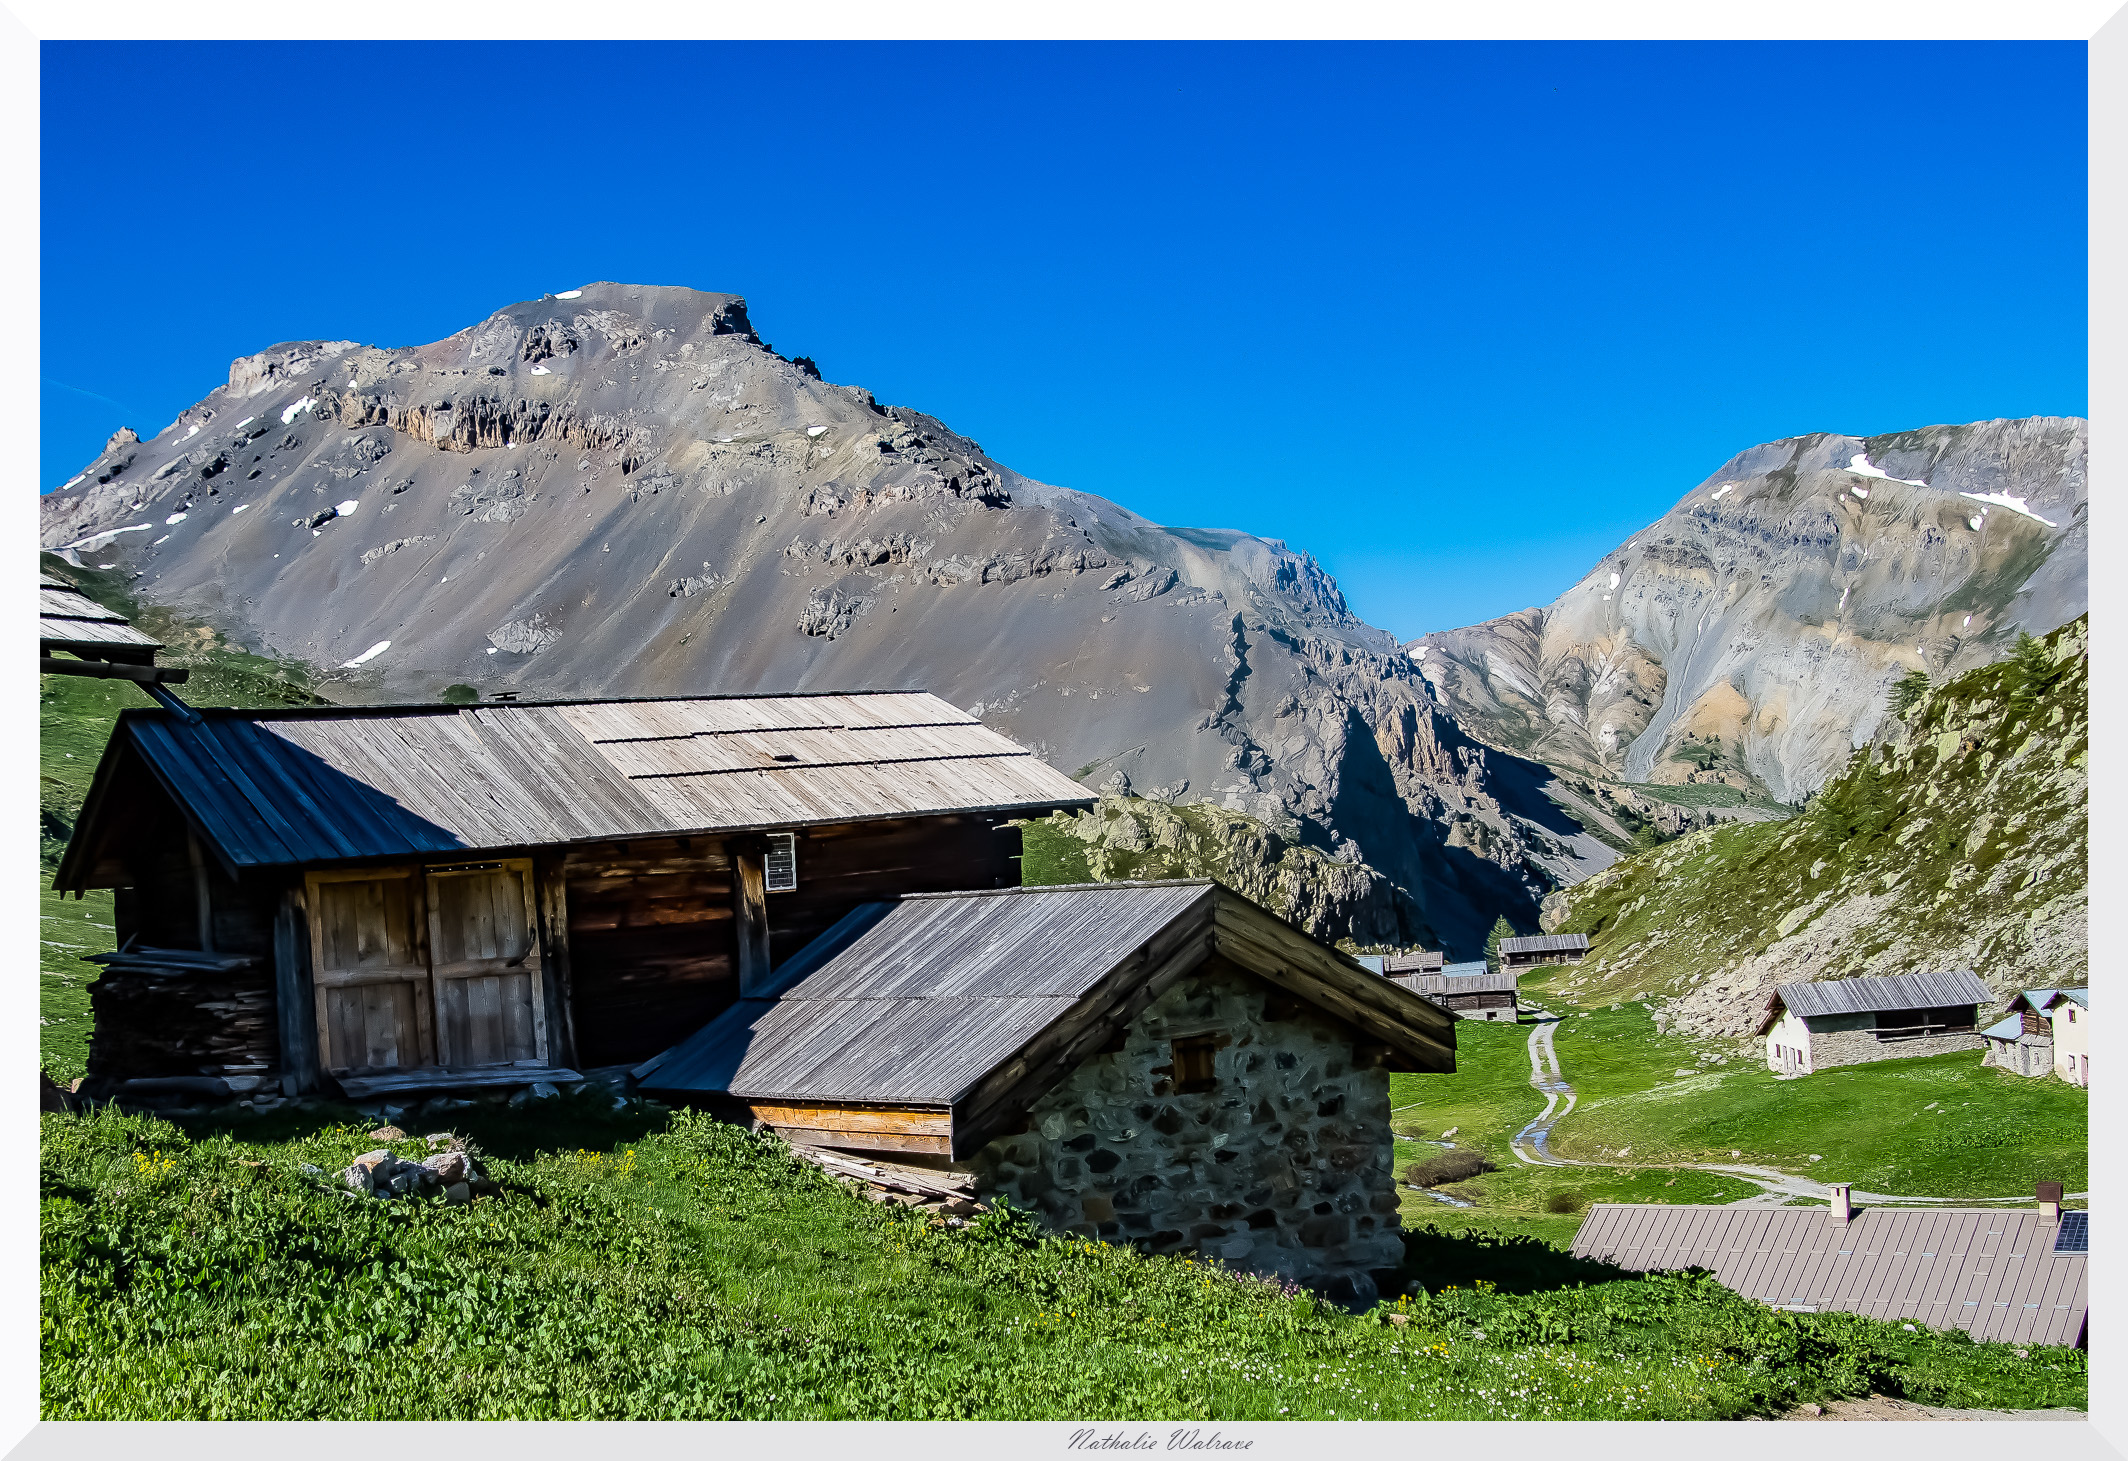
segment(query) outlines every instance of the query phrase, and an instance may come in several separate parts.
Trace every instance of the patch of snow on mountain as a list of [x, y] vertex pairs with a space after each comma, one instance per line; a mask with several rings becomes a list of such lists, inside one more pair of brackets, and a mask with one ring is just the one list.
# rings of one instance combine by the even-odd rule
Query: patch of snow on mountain
[[254, 417], [247, 417], [235, 424], [235, 429], [240, 429], [256, 419], [255, 415]]
[[1851, 485], [1850, 492], [1859, 499], [1867, 500], [1870, 490], [1856, 485]]
[[281, 418], [284, 424], [288, 424], [298, 415], [310, 409], [314, 403], [313, 398], [306, 395], [285, 409], [282, 413]]
[[336, 512], [342, 516], [350, 515], [356, 511], [360, 505], [359, 500], [350, 499], [336, 504]]
[[1848, 470], [1857, 474], [1905, 484], [1924, 487], [1928, 485], [1924, 480], [1891, 478], [1888, 473], [1870, 465], [1865, 453], [1856, 453], [1851, 458]]
[[1621, 580], [1621, 575], [1615, 571], [1610, 573], [1608, 587], [1614, 591], [1619, 585]]
[[546, 375], [551, 373], [547, 368], [542, 365], [535, 365], [531, 372], [534, 375]]
[[375, 644], [361, 654], [343, 664], [341, 668], [353, 668], [358, 667], [388, 650], [391, 646], [392, 641], [386, 640]]
[[562, 300], [581, 298], [582, 291], [581, 289], [559, 292], [555, 297]]
[[165, 525], [173, 525], [183, 521], [187, 514], [183, 510], [169, 515], [165, 520]]
[[1736, 488], [1739, 484], [1735, 482], [1729, 482], [1722, 485], [1713, 492], [1711, 500], [1718, 501], [1722, 497]]
[[232, 515], [247, 510], [250, 504], [239, 504], [233, 507], [232, 511]]
[[87, 548], [101, 543], [122, 533], [151, 530], [153, 524], [144, 523], [99, 532], [66, 545], [58, 551], [66, 551]]
[[2005, 493], [1975, 493], [1961, 492], [1960, 495], [1977, 501], [2002, 506], [2050, 527], [2059, 526], [2030, 509], [2025, 498]]

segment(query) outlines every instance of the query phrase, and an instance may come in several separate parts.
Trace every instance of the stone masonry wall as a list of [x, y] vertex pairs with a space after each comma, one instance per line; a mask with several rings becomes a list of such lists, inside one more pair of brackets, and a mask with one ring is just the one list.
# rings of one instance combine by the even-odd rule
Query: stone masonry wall
[[1984, 1041], [1977, 1031], [1883, 1042], [1867, 1030], [1878, 1023], [1876, 1014], [1863, 1014], [1817, 1017], [1809, 1019], [1811, 1064], [1814, 1070], [1891, 1059], [1935, 1055], [1954, 1051], [1983, 1049]]
[[2054, 1042], [2050, 1039], [2036, 1039], [2028, 1037], [2015, 1041], [1987, 1041], [1983, 1064], [1997, 1067], [2025, 1077], [2042, 1077], [2053, 1073], [2055, 1054]]
[[[1348, 1030], [1309, 1007], [1282, 1019], [1265, 1017], [1280, 992], [1233, 969], [1212, 964], [1181, 978], [1128, 1030], [1122, 1051], [1093, 1056], [1035, 1105], [1027, 1132], [991, 1141], [971, 1162], [980, 1190], [1033, 1209], [1054, 1227], [1155, 1252], [1195, 1251], [1236, 1268], [1305, 1283], [1342, 1302], [1368, 1303], [1377, 1291], [1369, 1271], [1395, 1268], [1403, 1257], [1393, 1180], [1387, 1072], [1352, 1067], [1353, 1037]], [[1171, 1040], [1203, 1035], [1225, 1038], [1213, 1057], [1214, 1089], [1198, 1093], [1174, 1090]]]

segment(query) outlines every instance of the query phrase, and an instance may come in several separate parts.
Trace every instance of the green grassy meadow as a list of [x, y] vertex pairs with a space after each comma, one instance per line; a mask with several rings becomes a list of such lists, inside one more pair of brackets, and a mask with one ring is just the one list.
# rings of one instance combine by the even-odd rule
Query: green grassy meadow
[[288, 1110], [233, 1126], [179, 1126], [110, 1109], [42, 1118], [42, 1414], [47, 1418], [1051, 1418], [1242, 1419], [1735, 1418], [1870, 1391], [1962, 1406], [2083, 1406], [2086, 1357], [2074, 1350], [2018, 1351], [1847, 1315], [1775, 1313], [1702, 1278], [1625, 1276], [1531, 1240], [1424, 1230], [1411, 1235], [1407, 1268], [1422, 1290], [1360, 1316], [1220, 1267], [1045, 1234], [1011, 1213], [958, 1226], [897, 1205], [873, 1204], [791, 1157], [779, 1142], [690, 1113], [601, 1113], [567, 1100], [534, 1111], [482, 1110], [461, 1119], [503, 1192], [466, 1205], [365, 1199], [336, 1187], [329, 1174], [373, 1143], [360, 1122]]

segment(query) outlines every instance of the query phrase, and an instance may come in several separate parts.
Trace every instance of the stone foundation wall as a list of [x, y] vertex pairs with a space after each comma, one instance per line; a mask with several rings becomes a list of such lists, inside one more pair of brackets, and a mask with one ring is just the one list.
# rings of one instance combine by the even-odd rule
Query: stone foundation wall
[[[1372, 1271], [1392, 1269], [1403, 1259], [1393, 1175], [1387, 1072], [1352, 1068], [1352, 1033], [1309, 1007], [1283, 1018], [1266, 1018], [1285, 999], [1277, 990], [1230, 967], [1207, 966], [1180, 979], [1128, 1030], [1122, 1051], [1093, 1056], [1033, 1107], [1027, 1132], [991, 1141], [971, 1162], [979, 1190], [1030, 1208], [1057, 1228], [1166, 1254], [1192, 1250], [1241, 1270], [1275, 1274], [1316, 1287], [1343, 1303], [1368, 1303], [1377, 1293]], [[1213, 1054], [1213, 1089], [1176, 1091], [1171, 1040], [1208, 1035], [1225, 1041]]]
[[[1891, 1059], [1927, 1056], [1963, 1050], [1980, 1050], [1985, 1042], [1977, 1031], [1954, 1033], [1884, 1042], [1864, 1029], [1824, 1029], [1812, 1021], [1810, 1051], [1813, 1070]], [[1873, 1015], [1845, 1017], [1867, 1026], [1876, 1023]]]

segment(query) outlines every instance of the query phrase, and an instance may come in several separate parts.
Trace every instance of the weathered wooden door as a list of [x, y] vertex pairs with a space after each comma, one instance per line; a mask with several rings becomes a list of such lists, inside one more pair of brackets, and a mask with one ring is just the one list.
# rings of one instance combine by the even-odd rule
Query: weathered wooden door
[[411, 868], [308, 873], [313, 978], [321, 1067], [336, 1073], [417, 1067], [434, 1061], [431, 983], [423, 936], [422, 883]]
[[428, 869], [427, 900], [430, 948], [441, 1062], [452, 1067], [498, 1065], [549, 1058], [532, 867], [527, 859]]

